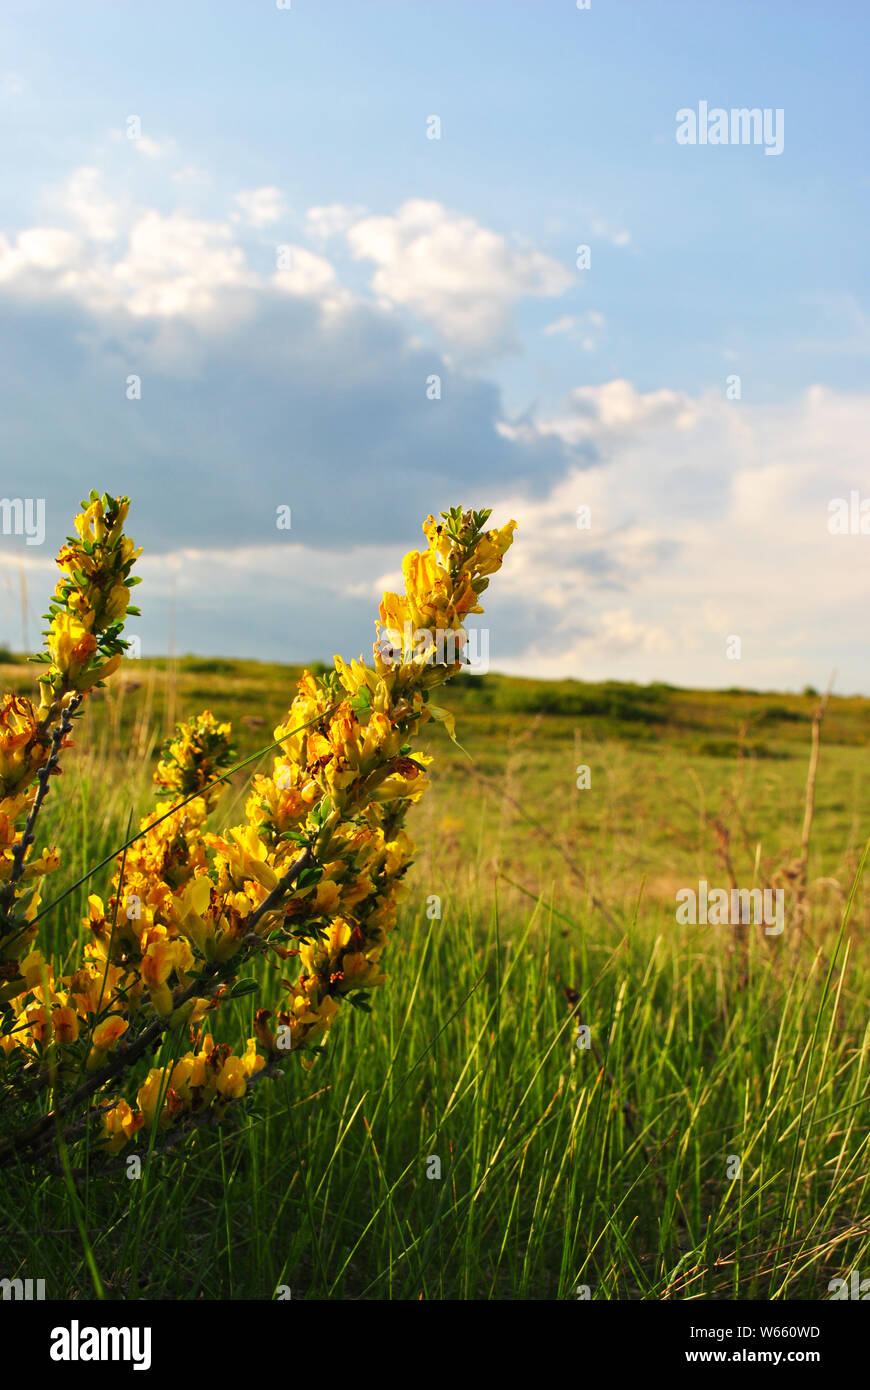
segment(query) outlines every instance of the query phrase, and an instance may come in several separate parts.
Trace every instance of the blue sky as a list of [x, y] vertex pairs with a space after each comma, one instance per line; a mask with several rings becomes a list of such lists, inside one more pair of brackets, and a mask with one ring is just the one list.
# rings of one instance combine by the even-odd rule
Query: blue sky
[[[35, 616], [51, 583], [51, 554], [80, 495], [92, 485], [132, 495], [131, 531], [145, 547], [139, 633], [144, 654], [166, 651], [172, 602], [179, 650], [300, 660], [368, 649], [379, 587], [392, 578], [425, 513], [461, 500], [518, 520], [518, 540], [488, 610], [494, 666], [529, 673], [795, 688], [838, 672], [838, 689], [870, 691], [870, 663], [865, 644], [870, 536], [830, 534], [831, 500], [870, 492], [866, 454], [868, 400], [866, 11], [857, 5], [664, 3], [438, 3], [214, 3], [57, 6], [27, 1], [0, 13], [0, 392], [6, 495], [46, 499], [46, 545], [0, 535], [0, 640], [22, 644], [18, 577], [25, 572]], [[756, 145], [678, 145], [675, 113], [700, 104], [782, 110], [783, 152]], [[277, 506], [292, 507], [292, 531], [275, 530]], [[441, 377], [441, 400], [426, 399], [429, 375]], [[141, 400], [126, 399], [129, 375], [141, 378]], [[591, 506], [591, 529], [576, 528], [579, 505]], [[731, 636], [742, 637], [739, 663], [725, 657]], [[430, 116], [441, 120], [440, 140], [426, 138]], [[579, 245], [590, 247], [589, 269], [577, 269]]]

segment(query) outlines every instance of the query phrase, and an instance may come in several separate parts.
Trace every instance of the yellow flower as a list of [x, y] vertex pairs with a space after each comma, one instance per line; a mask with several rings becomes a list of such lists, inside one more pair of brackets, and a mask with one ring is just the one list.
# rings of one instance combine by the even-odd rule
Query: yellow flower
[[262, 1070], [266, 1063], [264, 1058], [257, 1053], [256, 1049], [257, 1037], [248, 1039], [245, 1051], [242, 1055], [241, 1060], [247, 1076], [250, 1077]]
[[217, 801], [224, 788], [223, 784], [208, 785], [231, 763], [234, 752], [230, 738], [231, 728], [230, 723], [218, 723], [210, 711], [206, 710], [183, 724], [177, 725], [175, 738], [167, 740], [153, 780], [162, 793], [166, 791], [186, 795], [202, 789], [209, 807]]
[[440, 561], [445, 562], [450, 556], [452, 544], [448, 531], [443, 522], [437, 522], [431, 513], [423, 524], [423, 531], [427, 538], [430, 548], [438, 557]]
[[115, 584], [110, 591], [103, 606], [102, 617], [105, 623], [109, 624], [117, 621], [125, 616], [130, 596], [130, 590], [123, 584]]
[[174, 971], [181, 973], [193, 966], [193, 955], [187, 941], [182, 938], [169, 939], [165, 928], [157, 926], [148, 933], [148, 940], [141, 963], [142, 978], [148, 990], [152, 1005], [164, 1018], [173, 1011], [172, 993], [166, 982]]
[[68, 613], [62, 612], [55, 615], [49, 632], [48, 649], [54, 664], [73, 687], [99, 647], [96, 637], [88, 631], [81, 621]]
[[51, 983], [53, 973], [51, 967], [45, 962], [40, 950], [35, 949], [21, 960], [19, 967], [22, 976], [28, 989], [32, 990], [37, 987], [42, 986], [44, 979]]
[[79, 1020], [73, 1008], [67, 1004], [52, 1010], [52, 1022], [55, 1039], [61, 1043], [70, 1043], [75, 1041], [78, 1036], [79, 1028]]
[[123, 1099], [103, 1114], [103, 1123], [106, 1140], [102, 1146], [107, 1153], [116, 1154], [142, 1126], [146, 1120], [143, 1113], [135, 1113], [127, 1101]]
[[513, 534], [517, 527], [517, 522], [512, 520], [500, 529], [488, 531], [477, 544], [472, 564], [474, 572], [478, 575], [487, 575], [499, 570], [504, 555], [513, 542]]
[[[0, 798], [8, 798], [14, 795], [18, 788], [30, 782], [48, 757], [48, 752], [39, 729], [37, 713], [29, 699], [8, 693], [0, 699]], [[5, 822], [3, 836], [4, 843], [11, 844], [12, 819]], [[18, 811], [11, 806], [7, 814], [13, 818]]]
[[207, 875], [201, 875], [190, 880], [181, 892], [174, 897], [171, 910], [172, 920], [181, 932], [191, 939], [199, 950], [204, 952], [206, 940], [214, 935], [213, 924], [207, 924], [203, 916], [209, 904], [213, 885]]
[[113, 1046], [129, 1027], [128, 1022], [119, 1016], [110, 1016], [95, 1028], [92, 1040], [95, 1047], [105, 1051]]
[[258, 834], [256, 826], [235, 827], [230, 832], [233, 841], [211, 834], [205, 836], [205, 842], [219, 851], [219, 864], [222, 860], [232, 878], [240, 888], [246, 880], [255, 880], [269, 891], [277, 885], [278, 877], [274, 870], [267, 862], [267, 848]]
[[164, 1080], [164, 1072], [159, 1068], [149, 1070], [145, 1081], [137, 1092], [137, 1105], [143, 1116], [144, 1121], [150, 1129], [154, 1122], [157, 1112]]
[[327, 939], [328, 943], [328, 948], [331, 953], [336, 953], [349, 943], [351, 935], [351, 929], [349, 924], [343, 917], [336, 917], [330, 926]]
[[370, 792], [371, 799], [377, 802], [391, 801], [398, 798], [414, 801], [420, 797], [428, 785], [424, 770], [417, 764], [422, 763], [429, 764], [432, 760], [431, 756], [416, 754], [416, 761], [406, 757], [396, 758], [389, 776], [379, 781]]
[[240, 1099], [247, 1091], [247, 1074], [242, 1060], [236, 1057], [229, 1056], [216, 1080], [217, 1090], [223, 1099]]
[[344, 978], [340, 986], [342, 993], [362, 988], [371, 988], [384, 983], [386, 977], [379, 969], [376, 962], [370, 961], [365, 953], [361, 952], [345, 953], [342, 959], [342, 967]]
[[328, 879], [324, 879], [318, 884], [314, 897], [314, 907], [316, 912], [320, 914], [328, 914], [337, 906], [340, 895], [340, 888], [338, 884]]
[[94, 1071], [105, 1063], [108, 1053], [128, 1029], [128, 1021], [114, 1014], [95, 1027], [92, 1037], [92, 1047], [87, 1060], [87, 1070]]

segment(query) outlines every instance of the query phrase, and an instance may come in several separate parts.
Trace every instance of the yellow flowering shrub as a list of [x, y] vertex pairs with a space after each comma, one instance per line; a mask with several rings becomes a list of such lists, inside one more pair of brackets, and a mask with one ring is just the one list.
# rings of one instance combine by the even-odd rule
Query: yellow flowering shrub
[[[34, 849], [36, 819], [88, 694], [118, 668], [126, 643], [121, 635], [140, 552], [123, 532], [130, 501], [92, 492], [57, 559], [62, 574], [49, 609], [39, 704], [11, 694], [0, 701], [0, 1101], [8, 1118], [0, 1135], [0, 1163], [41, 1154], [62, 1134], [78, 1137], [91, 1125], [104, 1152], [117, 1154], [138, 1135], [216, 1122], [289, 1055], [317, 1050], [345, 1001], [368, 1010], [367, 992], [385, 981], [381, 962], [414, 848], [404, 828], [405, 813], [426, 789], [429, 758], [413, 749], [420, 730], [434, 716], [453, 734], [451, 715], [431, 702], [429, 693], [461, 670], [467, 616], [482, 611], [479, 600], [512, 541], [516, 522], [487, 531], [488, 513], [453, 509], [423, 523], [428, 547], [403, 561], [404, 594], [384, 594], [371, 664], [335, 658], [334, 669], [321, 678], [306, 672], [283, 722], [275, 729], [271, 772], [253, 776], [242, 823], [217, 834], [207, 826], [234, 759], [230, 727], [207, 710], [176, 729], [153, 774], [158, 803], [119, 854], [109, 897], [90, 896], [79, 965], [60, 975], [37, 944], [41, 880], [60, 863], [56, 848]], [[279, 1003], [256, 1009], [253, 1035], [238, 1046], [215, 1041], [224, 1002], [259, 988], [244, 966], [264, 954], [281, 969]], [[173, 1063], [147, 1068], [169, 1028], [187, 1035], [190, 1048]]]

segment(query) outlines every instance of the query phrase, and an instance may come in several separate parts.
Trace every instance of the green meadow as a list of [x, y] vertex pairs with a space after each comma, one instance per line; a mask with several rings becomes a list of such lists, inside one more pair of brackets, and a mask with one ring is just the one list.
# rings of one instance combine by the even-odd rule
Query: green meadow
[[[662, 685], [531, 681], [491, 674], [457, 679], [440, 701], [455, 712], [459, 748], [432, 722], [422, 749], [435, 755], [430, 790], [408, 819], [419, 850], [385, 960], [388, 984], [370, 994], [371, 1014], [346, 1006], [309, 1070], [294, 1058], [220, 1126], [200, 1129], [179, 1146], [139, 1134], [140, 1175], [126, 1161], [77, 1146], [73, 1160], [7, 1167], [0, 1176], [0, 1277], [45, 1278], [48, 1297], [192, 1299], [827, 1299], [829, 1280], [870, 1269], [868, 1178], [869, 906], [862, 872], [870, 818], [870, 701], [832, 696], [824, 713], [809, 807], [806, 795], [818, 694], [689, 691]], [[151, 803], [149, 785], [160, 744], [175, 722], [205, 708], [232, 722], [240, 761], [266, 747], [289, 705], [300, 667], [189, 658], [125, 663], [120, 675], [94, 697], [41, 814], [38, 843], [64, 846], [63, 867], [45, 883], [44, 904], [67, 894], [42, 920], [42, 946], [69, 969], [89, 891], [108, 895], [112, 855]], [[679, 925], [675, 894], [704, 880], [712, 887], [782, 890], [786, 930], [771, 936], [759, 925]], [[257, 991], [224, 1005], [216, 1031], [226, 1039], [251, 1036], [254, 1010], [269, 999], [275, 974], [260, 962]], [[270, 764], [268, 752], [233, 777], [212, 819], [216, 829], [240, 821], [250, 772]], [[32, 691], [34, 668], [12, 661], [0, 668], [5, 688]], [[170, 1066], [187, 1039], [168, 1032], [158, 1060]]]

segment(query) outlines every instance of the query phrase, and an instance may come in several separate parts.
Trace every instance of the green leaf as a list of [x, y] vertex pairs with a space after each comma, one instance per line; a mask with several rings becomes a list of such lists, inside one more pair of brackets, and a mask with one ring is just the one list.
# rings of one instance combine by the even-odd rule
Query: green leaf
[[318, 865], [308, 865], [301, 870], [295, 882], [296, 889], [303, 888], [318, 882], [322, 876], [322, 867]]
[[260, 987], [257, 981], [252, 979], [244, 979], [236, 982], [224, 997], [228, 999], [234, 999], [248, 995], [258, 991]]

